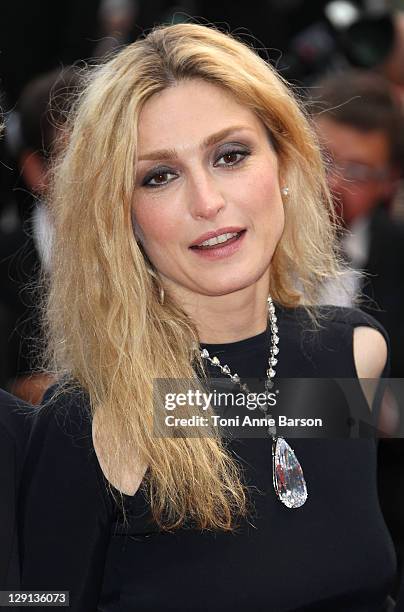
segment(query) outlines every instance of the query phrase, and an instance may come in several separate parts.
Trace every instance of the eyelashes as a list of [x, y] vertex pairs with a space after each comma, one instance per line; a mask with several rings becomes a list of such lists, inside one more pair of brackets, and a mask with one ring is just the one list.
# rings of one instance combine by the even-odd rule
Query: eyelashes
[[[163, 176], [170, 175], [175, 176], [174, 172], [171, 172], [169, 168], [162, 167], [156, 171], [151, 174], [146, 175], [146, 176], [142, 182], [143, 187], [153, 188], [157, 188], [165, 185], [169, 183], [165, 182], [159, 183], [153, 184], [150, 182], [156, 178], [159, 178]], [[167, 181], [170, 182], [172, 181]]]
[[[162, 166], [152, 171], [146, 175], [142, 182], [142, 187], [151, 188], [157, 188], [162, 187], [170, 183], [176, 179], [166, 180], [162, 182], [152, 183], [154, 179], [170, 175], [175, 177], [176, 175], [171, 168]], [[234, 163], [219, 164], [220, 167], [231, 169], [243, 162], [247, 156], [251, 155], [251, 151], [247, 149], [236, 148], [234, 147], [222, 152], [216, 159], [215, 164], [221, 159], [227, 156], [237, 155], [241, 156], [241, 159], [237, 159]]]

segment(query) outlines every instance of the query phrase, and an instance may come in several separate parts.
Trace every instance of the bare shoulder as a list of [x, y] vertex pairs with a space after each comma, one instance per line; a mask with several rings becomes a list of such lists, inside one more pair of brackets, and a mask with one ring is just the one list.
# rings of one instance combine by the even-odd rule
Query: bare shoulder
[[362, 325], [354, 328], [353, 343], [353, 347], [354, 359], [357, 372], [359, 378], [379, 378], [381, 375], [386, 364], [388, 352], [386, 341], [381, 332], [374, 328]]

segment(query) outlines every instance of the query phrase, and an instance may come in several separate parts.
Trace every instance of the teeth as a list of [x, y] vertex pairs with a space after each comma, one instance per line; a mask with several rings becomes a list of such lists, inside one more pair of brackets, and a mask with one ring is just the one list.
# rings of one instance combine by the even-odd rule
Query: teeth
[[199, 245], [197, 246], [212, 246], [218, 244], [223, 243], [232, 238], [239, 235], [237, 234], [239, 233], [226, 233], [218, 236], [205, 241]]

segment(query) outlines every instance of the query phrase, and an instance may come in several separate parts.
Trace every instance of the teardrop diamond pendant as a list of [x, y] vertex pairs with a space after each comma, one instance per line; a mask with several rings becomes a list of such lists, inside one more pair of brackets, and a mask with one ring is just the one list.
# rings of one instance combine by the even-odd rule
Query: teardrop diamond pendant
[[297, 508], [303, 505], [306, 501], [308, 496], [306, 484], [301, 466], [293, 450], [287, 442], [281, 437], [273, 439], [273, 446], [272, 450], [273, 462], [273, 480], [275, 491], [280, 501], [289, 508]]
[[[279, 500], [288, 508], [298, 508], [306, 502], [308, 496], [306, 484], [301, 466], [293, 450], [284, 438], [276, 436], [276, 427], [269, 426], [268, 432], [272, 439], [272, 458], [273, 480], [275, 492]], [[279, 354], [279, 340], [277, 319], [272, 298], [268, 296], [268, 305], [269, 323], [271, 334], [270, 354], [268, 359], [267, 378], [265, 382], [265, 388], [268, 394], [274, 385], [273, 379], [276, 373], [273, 367], [277, 365], [278, 360], [275, 356]], [[221, 369], [222, 373], [230, 377], [233, 382], [238, 384], [244, 393], [249, 393], [248, 386], [240, 381], [240, 377], [237, 373], [232, 374], [228, 365], [222, 365], [217, 356], [211, 357], [207, 349], [202, 349], [200, 353], [201, 357], [208, 360], [211, 364]], [[265, 414], [267, 419], [271, 416], [267, 407], [258, 406]]]

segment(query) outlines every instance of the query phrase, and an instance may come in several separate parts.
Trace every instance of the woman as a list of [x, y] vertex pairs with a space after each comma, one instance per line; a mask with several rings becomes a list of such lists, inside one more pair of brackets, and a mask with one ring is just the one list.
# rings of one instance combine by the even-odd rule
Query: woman
[[[196, 374], [230, 379], [265, 378], [268, 391], [275, 377], [378, 377], [386, 373], [387, 347], [383, 330], [357, 309], [316, 306], [323, 282], [343, 275], [335, 249], [333, 216], [318, 147], [302, 110], [278, 75], [248, 47], [231, 36], [197, 24], [158, 27], [93, 72], [71, 118], [65, 149], [55, 168], [50, 203], [56, 228], [47, 312], [49, 354], [61, 384], [48, 392], [32, 434], [21, 499], [22, 565], [23, 588], [70, 591], [70, 609], [105, 612], [133, 610], [383, 610], [395, 572], [394, 552], [376, 500], [374, 440], [294, 440], [297, 460], [288, 448], [289, 472], [271, 454], [273, 431], [264, 438], [225, 440], [214, 426], [205, 436], [200, 425], [199, 435], [157, 435], [154, 430], [153, 380], [195, 379]], [[272, 484], [272, 461], [278, 475]]]

